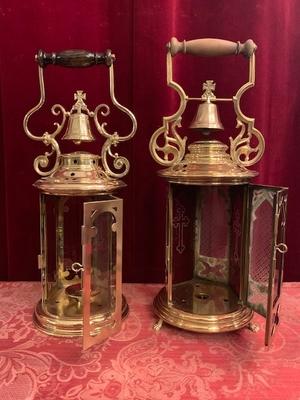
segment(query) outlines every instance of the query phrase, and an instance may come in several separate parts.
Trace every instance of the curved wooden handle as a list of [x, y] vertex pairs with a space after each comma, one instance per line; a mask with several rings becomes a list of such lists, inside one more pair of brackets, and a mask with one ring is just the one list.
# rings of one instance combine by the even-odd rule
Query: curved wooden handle
[[184, 41], [180, 42], [173, 36], [167, 46], [172, 56], [174, 56], [178, 53], [184, 53], [206, 57], [222, 56], [229, 55], [233, 55], [242, 54], [246, 57], [250, 58], [257, 48], [256, 44], [250, 39], [249, 39], [244, 43], [227, 41], [227, 40], [209, 38]]
[[43, 68], [50, 64], [57, 65], [65, 67], [78, 68], [82, 68], [102, 64], [109, 66], [115, 61], [115, 55], [110, 52], [112, 51], [107, 49], [105, 53], [90, 52], [85, 50], [67, 50], [59, 52], [55, 52], [47, 53], [40, 49], [35, 57], [35, 58], [39, 65]]

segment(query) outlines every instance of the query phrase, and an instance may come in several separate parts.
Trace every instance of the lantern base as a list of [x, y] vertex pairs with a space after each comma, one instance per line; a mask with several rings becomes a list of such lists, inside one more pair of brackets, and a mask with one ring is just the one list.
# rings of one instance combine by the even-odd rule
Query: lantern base
[[[40, 300], [36, 306], [34, 312], [33, 317], [33, 321], [36, 327], [42, 332], [52, 336], [65, 337], [72, 337], [83, 336], [83, 318], [82, 314], [77, 316], [69, 317], [60, 317], [56, 315], [50, 314], [49, 312], [45, 311], [42, 304], [42, 300]], [[98, 314], [90, 318], [91, 324], [96, 332], [101, 330], [101, 328], [107, 327], [104, 322], [106, 317], [107, 317], [107, 313], [103, 314]], [[125, 297], [122, 295], [122, 319], [126, 318], [129, 312], [129, 308]]]
[[242, 328], [248, 325], [253, 315], [253, 311], [244, 305], [239, 304], [238, 298], [230, 288], [222, 284], [199, 280], [194, 280], [184, 282], [173, 286], [173, 300], [172, 304], [168, 304], [166, 287], [162, 289], [155, 298], [153, 304], [155, 314], [163, 321], [179, 328], [191, 331], [203, 333], [213, 333], [234, 331]]

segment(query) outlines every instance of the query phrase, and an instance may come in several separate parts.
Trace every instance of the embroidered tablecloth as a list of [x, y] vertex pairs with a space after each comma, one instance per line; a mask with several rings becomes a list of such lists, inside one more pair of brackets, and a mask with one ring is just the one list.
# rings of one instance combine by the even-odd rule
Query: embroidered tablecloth
[[[256, 334], [246, 329], [226, 334], [198, 334], [184, 331], [164, 325], [157, 334], [153, 329], [154, 317], [152, 311], [152, 301], [161, 285], [124, 284], [124, 292], [130, 307], [129, 317], [124, 321], [121, 332], [104, 343], [82, 352], [80, 339], [65, 339], [50, 337], [41, 333], [34, 328], [32, 322], [32, 310], [40, 295], [40, 285], [36, 282], [1, 282], [0, 287], [0, 400], [41, 400], [96, 400], [100, 399], [133, 400], [208, 400], [216, 399], [271, 400], [300, 400], [300, 283], [284, 283], [281, 313], [281, 323], [271, 348], [264, 348], [263, 328]], [[264, 319], [256, 314], [254, 322], [263, 327]]]

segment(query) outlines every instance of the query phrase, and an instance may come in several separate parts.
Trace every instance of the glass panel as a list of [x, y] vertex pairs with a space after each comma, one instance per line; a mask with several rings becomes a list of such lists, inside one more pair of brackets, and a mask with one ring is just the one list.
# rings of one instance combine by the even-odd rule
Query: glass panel
[[81, 262], [82, 258], [81, 237], [81, 229], [83, 210], [83, 202], [91, 198], [89, 197], [76, 197], [45, 195], [46, 212], [45, 210], [47, 243], [46, 258], [46, 274], [47, 278], [46, 293], [44, 298], [43, 307], [46, 313], [62, 318], [74, 318], [78, 320], [82, 319], [82, 278], [81, 273], [82, 269]]
[[76, 227], [79, 234], [77, 242], [71, 238], [66, 232], [68, 223], [68, 216], [65, 215], [67, 209], [66, 204], [70, 198], [63, 196], [45, 195], [45, 222], [47, 241], [46, 248], [46, 278], [47, 282], [45, 295], [43, 305], [44, 311], [55, 316], [62, 317], [78, 313], [78, 306], [71, 300], [69, 303], [69, 299], [65, 292], [65, 288], [70, 284], [68, 280], [69, 273], [66, 267], [69, 258], [70, 244], [79, 251], [79, 255], [77, 259], [80, 261], [81, 252], [80, 239], [80, 225]]
[[[47, 240], [42, 239], [41, 247], [43, 253], [42, 262], [45, 267], [42, 272], [43, 286], [43, 308], [46, 313], [62, 318], [74, 318], [77, 323], [81, 323], [83, 310], [82, 305], [82, 257], [81, 228], [83, 217], [83, 203], [100, 199], [107, 200], [108, 196], [81, 196], [75, 197], [47, 195], [43, 194], [41, 205], [42, 209], [41, 227]], [[103, 222], [96, 221], [100, 231], [106, 231], [101, 225]], [[92, 242], [94, 247], [99, 246], [101, 244]], [[103, 219], [107, 221], [107, 217]]]
[[209, 187], [203, 187], [198, 189], [197, 202], [197, 211], [196, 232], [198, 238], [195, 250], [195, 272], [196, 276], [217, 282], [228, 283], [229, 279], [229, 243], [230, 233], [231, 211], [231, 205], [229, 188], [227, 186], [217, 187]]
[[171, 214], [170, 218], [172, 219], [171, 225], [172, 233], [171, 249], [172, 267], [172, 281], [176, 284], [193, 278], [194, 260], [194, 226], [195, 204], [196, 200], [194, 188], [186, 185], [171, 185], [172, 187], [173, 198], [170, 202]]
[[244, 297], [242, 291], [241, 281], [244, 277], [244, 260], [245, 226], [245, 214], [247, 194], [247, 185], [230, 187], [231, 211], [230, 248], [230, 258], [229, 281], [230, 286], [237, 295], [238, 293], [241, 300]]
[[167, 225], [169, 229], [170, 257], [168, 272], [168, 293], [169, 305], [184, 311], [196, 314], [221, 314], [234, 311], [239, 308], [242, 235], [245, 186], [234, 188], [230, 186], [201, 186], [170, 184], [169, 217], [171, 223]]
[[103, 316], [108, 315], [115, 309], [115, 294], [116, 280], [115, 276], [116, 260], [116, 232], [112, 231], [113, 224], [116, 222], [115, 216], [108, 212], [99, 214], [95, 211], [96, 216], [93, 219], [93, 225], [96, 229], [97, 234], [92, 239], [92, 254], [91, 289], [91, 315], [101, 313]]
[[272, 264], [273, 253], [274, 249], [274, 198], [276, 194], [275, 190], [270, 190], [263, 188], [257, 188], [250, 192], [250, 201], [251, 213], [250, 220], [249, 265], [248, 300], [248, 302], [254, 310], [264, 316], [267, 314], [268, 298], [269, 275]]
[[276, 330], [276, 328], [279, 323], [280, 300], [284, 265], [284, 255], [287, 250], [285, 243], [285, 226], [286, 222], [287, 200], [287, 192], [282, 190], [278, 193], [277, 198], [276, 216], [275, 217], [277, 221], [277, 227], [275, 261], [273, 264], [272, 277], [273, 277], [272, 284], [272, 288], [269, 303], [268, 316], [266, 324], [266, 329], [265, 342], [267, 346], [270, 342]]
[[275, 331], [276, 326], [279, 322], [279, 317], [280, 299], [284, 259], [283, 256], [287, 249], [285, 242], [285, 230], [287, 195], [287, 191], [282, 188], [276, 188], [260, 186], [252, 186], [250, 190], [249, 203], [251, 212], [250, 216], [249, 257], [248, 304], [257, 312], [266, 317], [265, 345], [270, 344], [271, 339]]
[[46, 277], [47, 283], [46, 287], [45, 300], [50, 296], [52, 287], [55, 285], [56, 279], [56, 221], [57, 205], [59, 197], [55, 196], [47, 195], [43, 194], [45, 201], [45, 232], [47, 240], [46, 239], [45, 254], [45, 259]]
[[63, 222], [63, 232], [62, 255], [60, 277], [64, 284], [64, 286], [73, 285], [77, 284], [81, 286], [81, 263], [82, 259], [81, 238], [81, 228], [83, 212], [83, 202], [89, 199], [86, 197], [70, 197], [64, 199], [62, 206], [63, 216], [62, 214]]
[[[281, 285], [283, 276], [284, 257], [285, 251], [284, 247], [280, 246], [279, 251], [277, 249], [276, 256], [276, 261], [274, 274], [273, 297], [273, 308], [278, 301], [281, 294]], [[286, 223], [287, 203], [287, 193], [280, 193], [280, 197], [278, 203], [278, 225], [277, 240], [277, 244], [285, 244], [285, 227]]]
[[122, 255], [122, 200], [110, 196], [109, 201], [108, 199], [101, 201], [84, 203], [84, 224], [82, 228], [83, 258], [83, 318], [84, 322], [83, 331], [83, 346], [85, 349], [96, 343], [100, 342], [119, 330], [121, 325], [122, 303], [121, 281]]

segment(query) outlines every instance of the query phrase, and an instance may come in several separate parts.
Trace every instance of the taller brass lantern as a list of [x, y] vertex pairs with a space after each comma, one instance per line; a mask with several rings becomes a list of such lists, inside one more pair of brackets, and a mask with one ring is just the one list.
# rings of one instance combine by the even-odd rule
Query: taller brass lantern
[[[152, 136], [150, 143], [150, 152], [155, 161], [166, 167], [158, 173], [168, 181], [166, 237], [166, 284], [154, 299], [154, 310], [159, 319], [154, 328], [159, 330], [163, 322], [184, 329], [197, 332], [224, 332], [233, 331], [247, 326], [254, 330], [258, 327], [251, 322], [254, 311], [266, 317], [265, 344], [269, 344], [279, 322], [279, 314], [284, 255], [287, 250], [285, 242], [285, 229], [287, 202], [287, 188], [249, 184], [251, 179], [258, 173], [247, 168], [260, 160], [264, 151], [264, 138], [254, 125], [254, 119], [246, 116], [240, 108], [241, 96], [255, 84], [255, 54], [256, 46], [252, 40], [237, 43], [216, 39], [202, 39], [179, 42], [173, 37], [167, 47], [167, 84], [178, 93], [180, 100], [179, 108], [174, 114], [163, 118], [163, 125]], [[249, 80], [230, 98], [218, 98], [215, 94], [215, 83], [208, 79], [203, 85], [203, 95], [198, 98], [188, 96], [180, 85], [172, 79], [172, 58], [179, 52], [203, 56], [217, 56], [242, 54], [249, 59]], [[217, 108], [217, 102], [232, 102], [239, 131], [236, 137], [230, 137], [230, 148], [225, 144], [210, 136], [223, 128]], [[186, 146], [187, 137], [182, 138], [177, 131], [188, 101], [196, 101], [200, 103], [195, 117], [190, 126], [204, 135], [201, 139]]]
[[[120, 179], [129, 172], [129, 162], [125, 157], [113, 152], [113, 148], [121, 142], [131, 139], [136, 131], [136, 120], [133, 114], [116, 100], [114, 90], [114, 74], [113, 65], [116, 57], [108, 50], [104, 53], [93, 53], [83, 50], [69, 50], [58, 53], [46, 53], [40, 50], [36, 57], [39, 66], [40, 102], [27, 113], [24, 119], [24, 130], [31, 139], [42, 142], [51, 149], [34, 160], [34, 169], [42, 177], [33, 185], [40, 190], [40, 254], [38, 258], [38, 266], [41, 272], [42, 296], [34, 311], [34, 322], [38, 329], [50, 335], [66, 337], [75, 336], [83, 336], [83, 349], [87, 348], [94, 344], [102, 341], [120, 329], [122, 319], [128, 314], [128, 306], [126, 300], [122, 295], [122, 239], [123, 201], [113, 193], [126, 185]], [[99, 110], [103, 118], [111, 112], [107, 104], [99, 104], [94, 111], [90, 111], [86, 103], [86, 94], [80, 89], [74, 95], [75, 103], [69, 112], [61, 104], [55, 104], [51, 110], [53, 114], [62, 116], [62, 121], [54, 124], [56, 129], [51, 133], [45, 132], [39, 136], [32, 133], [28, 127], [29, 118], [41, 108], [45, 100], [45, 93], [43, 71], [48, 64], [55, 64], [66, 67], [87, 67], [100, 64], [105, 64], [109, 68], [110, 95], [113, 105], [126, 114], [132, 121], [132, 130], [127, 136], [121, 136], [118, 132], [110, 133], [106, 130], [107, 123], [98, 121]], [[80, 151], [62, 155], [57, 138], [69, 120], [62, 139], [77, 144], [95, 140], [90, 123], [92, 118], [96, 129], [105, 140], [101, 152], [101, 156]], [[109, 159], [113, 159], [113, 167], [110, 167]], [[52, 159], [52, 168], [47, 166]]]

